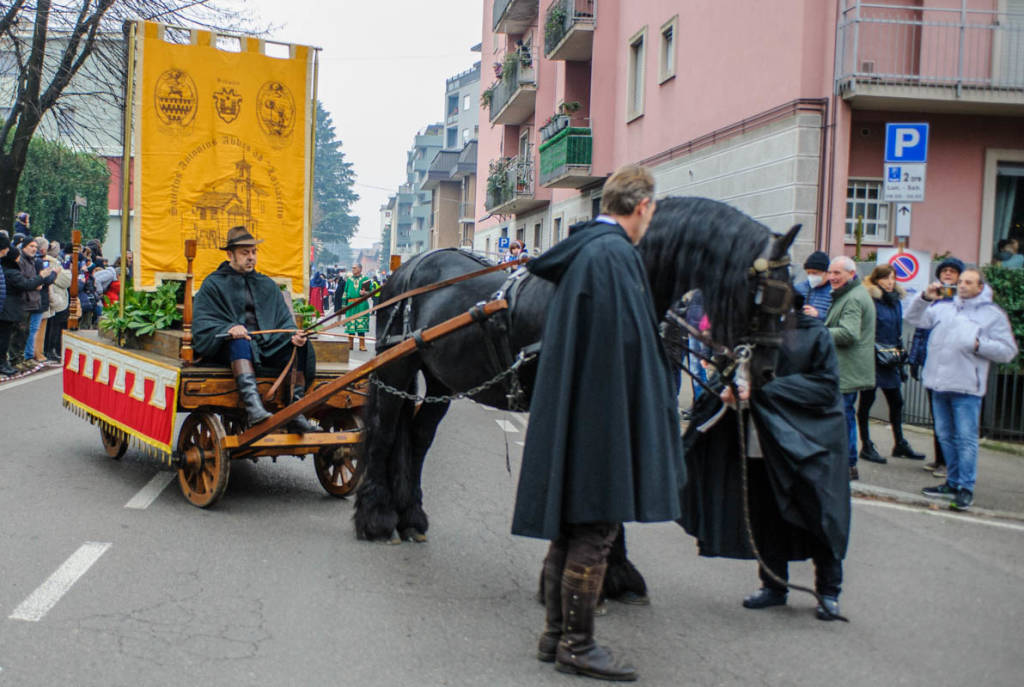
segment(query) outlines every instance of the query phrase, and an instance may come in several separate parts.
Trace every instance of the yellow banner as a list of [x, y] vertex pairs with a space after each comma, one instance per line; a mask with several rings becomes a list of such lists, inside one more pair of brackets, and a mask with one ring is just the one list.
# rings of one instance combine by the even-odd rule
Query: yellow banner
[[226, 258], [222, 249], [229, 229], [242, 224], [264, 243], [260, 244], [258, 270], [287, 285], [294, 296], [303, 296], [308, 278], [309, 213], [307, 186], [311, 162], [312, 82], [313, 49], [306, 46], [281, 46], [289, 55], [281, 57], [264, 55], [264, 42], [254, 38], [219, 38], [209, 32], [172, 29], [158, 23], [140, 22], [137, 42], [134, 150], [134, 205], [136, 212], [132, 230], [136, 288], [153, 289], [164, 280], [185, 278], [184, 240], [197, 240], [194, 288]]

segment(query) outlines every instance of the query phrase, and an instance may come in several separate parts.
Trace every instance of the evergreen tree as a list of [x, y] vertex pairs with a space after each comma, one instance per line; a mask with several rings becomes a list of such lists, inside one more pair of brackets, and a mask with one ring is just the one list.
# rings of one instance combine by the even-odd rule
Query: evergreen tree
[[313, 236], [329, 244], [350, 241], [358, 226], [359, 218], [351, 214], [352, 206], [359, 198], [353, 188], [355, 176], [351, 163], [347, 162], [341, 148], [342, 142], [336, 138], [335, 129], [331, 116], [318, 100], [316, 111], [316, 134], [314, 181]]
[[78, 153], [59, 143], [36, 137], [30, 142], [16, 197], [16, 208], [30, 213], [32, 233], [66, 244], [70, 242], [71, 223], [70, 208], [75, 196], [83, 196], [88, 204], [79, 211], [78, 226], [85, 239], [96, 238], [102, 242], [106, 236], [108, 216], [108, 193], [110, 173], [104, 161], [85, 153]]

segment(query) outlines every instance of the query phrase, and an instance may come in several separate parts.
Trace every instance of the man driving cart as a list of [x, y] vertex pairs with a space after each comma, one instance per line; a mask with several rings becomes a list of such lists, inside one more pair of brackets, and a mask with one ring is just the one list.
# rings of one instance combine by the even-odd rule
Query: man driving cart
[[[278, 285], [269, 277], [256, 271], [259, 241], [242, 225], [228, 230], [226, 246], [227, 260], [205, 279], [194, 300], [193, 347], [207, 362], [230, 364], [245, 411], [249, 426], [255, 425], [271, 416], [262, 403], [255, 375], [278, 376], [291, 362], [292, 380], [291, 403], [301, 399], [314, 380], [316, 367], [315, 354], [304, 333], [296, 330], [294, 318]], [[288, 430], [303, 434], [320, 430], [301, 414], [288, 423]], [[266, 330], [287, 330], [267, 333], [258, 333]]]

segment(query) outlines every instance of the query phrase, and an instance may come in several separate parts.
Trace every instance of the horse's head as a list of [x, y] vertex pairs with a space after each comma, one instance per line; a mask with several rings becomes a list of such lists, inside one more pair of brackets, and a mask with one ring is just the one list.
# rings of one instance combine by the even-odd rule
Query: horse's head
[[771, 378], [791, 301], [788, 251], [800, 227], [796, 225], [784, 235], [776, 236], [767, 227], [724, 203], [702, 198], [670, 197], [659, 201], [648, 232], [639, 245], [652, 286], [652, 296], [659, 315], [679, 306], [683, 295], [694, 289], [700, 289], [711, 326], [710, 335], [715, 342], [735, 351], [744, 344], [752, 346], [751, 380], [755, 388]]

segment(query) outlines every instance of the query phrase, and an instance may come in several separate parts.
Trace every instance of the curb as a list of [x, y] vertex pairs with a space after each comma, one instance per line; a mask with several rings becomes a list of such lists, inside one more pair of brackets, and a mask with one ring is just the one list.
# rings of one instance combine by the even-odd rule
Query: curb
[[[851, 481], [851, 496], [865, 499], [886, 501], [926, 508], [930, 510], [945, 509], [941, 507], [945, 502], [940, 500], [930, 499], [925, 496]], [[1024, 522], [1024, 513], [1020, 513], [987, 509], [972, 506], [966, 514], [984, 517]]]

